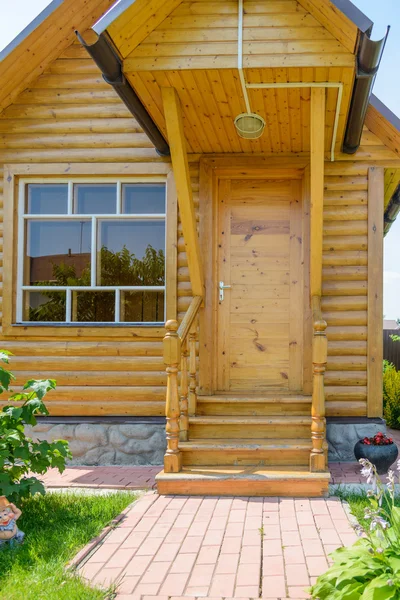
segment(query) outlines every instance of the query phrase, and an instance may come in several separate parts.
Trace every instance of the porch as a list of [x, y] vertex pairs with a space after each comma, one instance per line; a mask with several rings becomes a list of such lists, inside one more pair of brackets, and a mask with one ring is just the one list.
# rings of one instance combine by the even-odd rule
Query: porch
[[164, 342], [164, 361], [167, 366], [167, 447], [163, 472], [156, 477], [159, 493], [233, 495], [326, 495], [329, 479], [326, 454], [324, 376], [327, 360], [326, 324], [321, 309], [325, 107], [324, 88], [313, 88], [311, 94], [311, 158], [242, 158], [231, 156], [200, 160], [200, 229], [198, 238], [180, 100], [173, 88], [163, 88], [164, 110], [178, 197], [180, 216], [193, 298], [181, 324], [174, 320], [167, 321]]

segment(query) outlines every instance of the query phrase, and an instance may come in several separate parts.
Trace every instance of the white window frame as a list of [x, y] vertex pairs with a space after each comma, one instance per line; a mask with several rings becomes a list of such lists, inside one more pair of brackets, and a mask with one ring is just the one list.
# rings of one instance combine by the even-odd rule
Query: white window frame
[[[164, 325], [166, 317], [166, 285], [162, 286], [96, 286], [97, 258], [97, 221], [106, 220], [121, 220], [121, 217], [128, 220], [146, 220], [163, 221], [165, 225], [164, 252], [165, 260], [165, 277], [167, 265], [167, 233], [168, 229], [167, 218], [167, 203], [168, 193], [166, 176], [138, 177], [101, 177], [38, 177], [20, 178], [18, 184], [18, 231], [17, 252], [16, 325], [31, 326], [99, 327], [106, 326], [155, 326]], [[91, 286], [27, 286], [23, 284], [25, 253], [25, 223], [29, 220], [39, 220], [92, 221]], [[164, 321], [143, 321], [129, 322], [120, 320], [120, 297], [121, 291], [164, 291]], [[71, 309], [72, 305], [72, 291], [115, 291], [115, 321], [92, 322], [72, 321]], [[125, 214], [121, 212], [122, 206], [122, 184], [141, 184], [163, 183], [165, 187], [165, 213], [159, 214]], [[73, 192], [74, 184], [86, 184], [84, 183], [107, 184], [116, 184], [116, 214], [73, 214]], [[23, 321], [23, 291], [50, 291], [66, 291], [66, 321]], [[26, 194], [26, 188], [28, 184], [61, 184], [68, 184], [68, 201], [67, 214], [56, 214], [32, 215], [25, 212]]]

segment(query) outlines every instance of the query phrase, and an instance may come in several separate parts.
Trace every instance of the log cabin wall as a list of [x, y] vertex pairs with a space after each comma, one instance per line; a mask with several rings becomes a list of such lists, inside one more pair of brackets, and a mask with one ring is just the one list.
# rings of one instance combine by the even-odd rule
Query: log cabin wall
[[326, 406], [328, 416], [358, 416], [367, 414], [367, 269], [368, 247], [367, 235], [368, 201], [368, 167], [359, 168], [357, 175], [346, 175], [346, 164], [338, 163], [333, 166], [329, 165], [325, 180], [324, 211], [322, 308], [324, 317], [327, 322], [328, 350], [328, 360], [325, 378]]
[[[31, 163], [123, 163], [146, 162], [150, 165], [161, 160], [113, 90], [104, 82], [92, 60], [83, 56], [80, 46], [73, 44], [40, 78], [0, 115], [0, 164]], [[367, 236], [368, 168], [393, 160], [394, 154], [366, 129], [358, 155], [326, 164], [323, 310], [328, 323], [329, 357], [326, 379], [327, 415], [354, 416], [367, 415], [367, 257], [368, 247]], [[138, 341], [122, 337], [89, 339], [33, 338], [28, 341], [3, 335], [0, 346], [16, 354], [11, 363], [20, 383], [30, 377], [52, 377], [58, 380], [58, 390], [48, 399], [52, 415], [134, 415], [159, 416], [164, 414], [165, 396], [165, 378], [161, 338], [142, 338]], [[191, 301], [189, 275], [181, 230], [178, 224], [178, 315], [181, 320]], [[193, 156], [190, 167], [195, 205], [198, 216], [199, 198], [199, 169], [198, 156]]]
[[[150, 170], [153, 163], [161, 161], [148, 139], [111, 87], [105, 83], [92, 60], [84, 55], [80, 46], [74, 43], [38, 79], [33, 86], [22, 93], [0, 116], [0, 175], [1, 211], [3, 211], [3, 165], [19, 163], [127, 163], [147, 162]], [[0, 337], [0, 346], [15, 354], [12, 360], [12, 368], [19, 384], [30, 378], [55, 378], [58, 383], [57, 391], [48, 396], [48, 404], [52, 415], [114, 415], [163, 416], [165, 411], [165, 369], [162, 358], [162, 336], [137, 340], [125, 337], [68, 338], [55, 336], [48, 338]]]

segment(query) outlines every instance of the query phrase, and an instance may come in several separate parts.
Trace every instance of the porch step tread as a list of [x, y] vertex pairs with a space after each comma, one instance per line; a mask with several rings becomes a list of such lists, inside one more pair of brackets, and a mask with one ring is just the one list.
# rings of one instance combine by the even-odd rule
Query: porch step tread
[[189, 417], [189, 423], [195, 425], [246, 425], [285, 425], [289, 424], [296, 425], [307, 425], [311, 424], [311, 416], [293, 416], [289, 415], [279, 416], [231, 416], [226, 415], [222, 416], [193, 416]]
[[199, 395], [197, 398], [198, 403], [218, 403], [235, 404], [244, 402], [265, 404], [272, 403], [312, 403], [312, 395], [290, 394], [281, 395], [275, 394], [271, 395], [255, 396], [247, 394], [237, 394], [233, 395], [225, 394], [220, 394], [216, 395], [204, 396]]
[[328, 495], [328, 489], [330, 478], [330, 472], [313, 473], [306, 469], [304, 465], [298, 466], [219, 466], [199, 466], [185, 467], [178, 473], [166, 473], [162, 471], [155, 477], [159, 494], [189, 495], [226, 496], [278, 496], [319, 497]]
[[214, 438], [210, 439], [197, 439], [192, 441], [180, 442], [179, 447], [183, 452], [188, 451], [210, 451], [219, 450], [230, 451], [247, 450], [251, 451], [264, 450], [283, 450], [287, 449], [294, 450], [311, 450], [311, 439], [279, 439], [279, 441], [275, 439], [268, 440], [264, 439], [252, 439], [251, 441], [247, 439], [235, 439], [234, 441], [221, 438], [221, 439]]
[[166, 473], [162, 470], [156, 477], [156, 481], [165, 478], [177, 480], [181, 478], [204, 479], [237, 479], [250, 478], [256, 480], [291, 478], [292, 479], [323, 479], [330, 480], [330, 472], [317, 473], [312, 472], [302, 466], [269, 466], [258, 467], [256, 466], [218, 466], [206, 465], [204, 466], [183, 467], [179, 473]]

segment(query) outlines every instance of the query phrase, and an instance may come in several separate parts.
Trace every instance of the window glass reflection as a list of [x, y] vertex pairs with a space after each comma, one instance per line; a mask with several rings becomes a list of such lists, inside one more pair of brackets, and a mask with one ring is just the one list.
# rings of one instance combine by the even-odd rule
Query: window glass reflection
[[122, 212], [128, 214], [164, 214], [166, 210], [165, 208], [166, 204], [165, 195], [166, 197], [166, 188], [164, 184], [160, 183], [161, 184], [123, 184], [122, 189]]
[[164, 313], [164, 291], [121, 291], [121, 322], [164, 322], [165, 318]]
[[39, 220], [27, 222], [27, 232], [24, 285], [90, 285], [91, 243], [91, 221], [43, 221]]
[[49, 215], [56, 214], [67, 214], [68, 208], [68, 184], [27, 184], [26, 204], [25, 211], [30, 214], [45, 214]]
[[58, 291], [51, 291], [39, 292], [25, 291], [23, 294], [23, 320], [33, 322], [64, 322], [66, 318], [66, 292]]
[[72, 321], [85, 322], [114, 322], [115, 318], [115, 293], [98, 291], [94, 292], [76, 292], [72, 291]]
[[88, 214], [92, 215], [99, 214], [116, 214], [116, 184], [74, 184], [74, 214]]
[[143, 220], [127, 221], [114, 220], [99, 222], [98, 241], [98, 285], [148, 286], [153, 285], [164, 285], [165, 279], [165, 221], [147, 221]]

